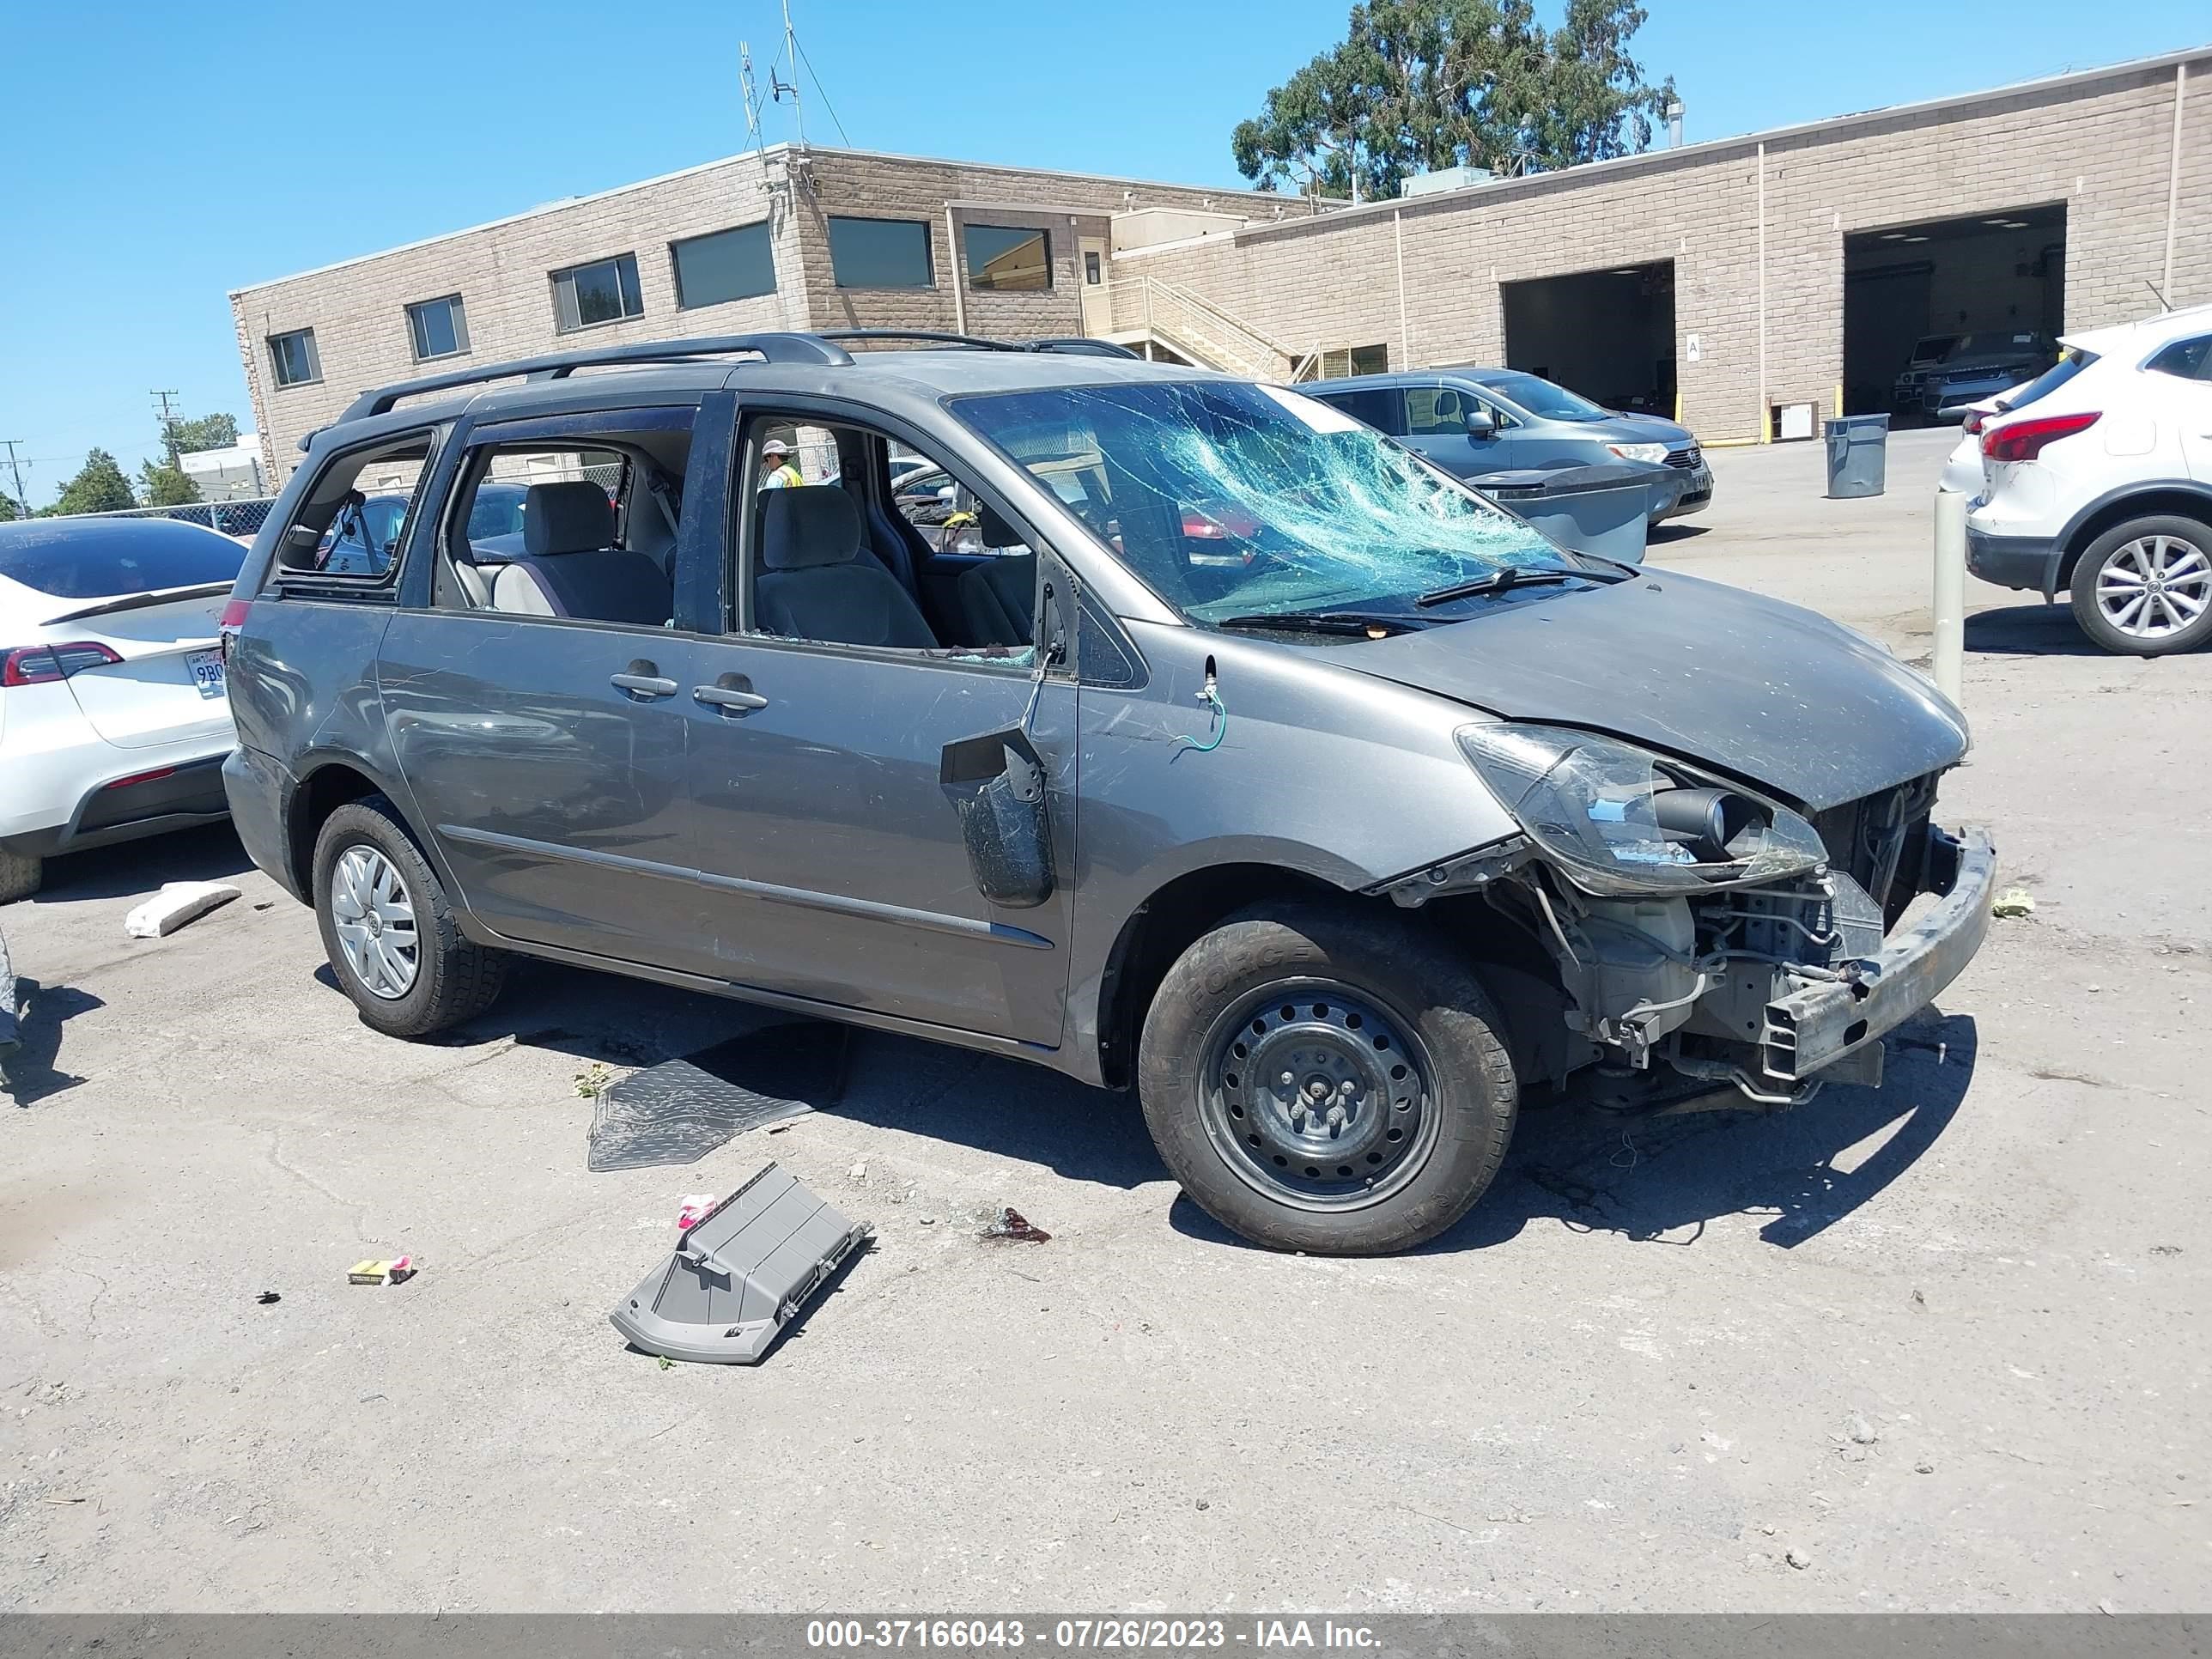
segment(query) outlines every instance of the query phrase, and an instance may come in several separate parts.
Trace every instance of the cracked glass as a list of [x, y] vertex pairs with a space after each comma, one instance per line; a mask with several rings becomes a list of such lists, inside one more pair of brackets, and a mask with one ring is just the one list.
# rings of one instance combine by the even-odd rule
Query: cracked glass
[[1225, 380], [1085, 386], [961, 398], [952, 407], [961, 419], [1045, 484], [1133, 573], [1181, 612], [1200, 622], [1346, 609], [1415, 617], [1418, 596], [1514, 568], [1522, 572], [1582, 570], [1575, 557], [1422, 459], [1328, 404], [1282, 388]]

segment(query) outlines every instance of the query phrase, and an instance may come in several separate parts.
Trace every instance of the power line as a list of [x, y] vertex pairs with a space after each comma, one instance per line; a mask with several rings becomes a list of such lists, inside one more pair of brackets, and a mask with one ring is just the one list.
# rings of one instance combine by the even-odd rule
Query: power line
[[171, 410], [169, 399], [179, 394], [173, 389], [149, 391], [149, 395], [159, 400], [163, 441], [170, 466], [179, 465], [179, 453], [175, 433], [176, 419]]

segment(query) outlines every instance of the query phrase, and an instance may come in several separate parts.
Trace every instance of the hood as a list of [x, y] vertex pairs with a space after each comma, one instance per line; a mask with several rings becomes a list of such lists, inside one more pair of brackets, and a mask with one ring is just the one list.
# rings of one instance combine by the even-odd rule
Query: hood
[[1689, 429], [1662, 417], [1613, 410], [1607, 422], [1589, 423], [1589, 431], [1602, 442], [1660, 442], [1679, 448], [1696, 441]]
[[1813, 612], [1739, 589], [1669, 573], [1648, 571], [1613, 586], [1589, 590], [1530, 589], [1528, 599], [1474, 606], [1467, 621], [1329, 650], [1333, 661], [1511, 719], [1560, 724], [1608, 732], [1732, 775], [1815, 811], [1948, 768], [1962, 758], [1967, 744], [1964, 718], [1930, 684], [1876, 645]]

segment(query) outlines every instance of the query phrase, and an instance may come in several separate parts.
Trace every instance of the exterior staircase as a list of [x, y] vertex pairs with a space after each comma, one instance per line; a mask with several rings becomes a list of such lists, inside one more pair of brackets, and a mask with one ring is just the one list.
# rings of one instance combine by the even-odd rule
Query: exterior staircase
[[1186, 287], [1144, 273], [1126, 276], [1116, 273], [1109, 286], [1111, 328], [1105, 337], [1147, 357], [1209, 368], [1255, 380], [1293, 382], [1316, 377], [1321, 353], [1298, 351]]

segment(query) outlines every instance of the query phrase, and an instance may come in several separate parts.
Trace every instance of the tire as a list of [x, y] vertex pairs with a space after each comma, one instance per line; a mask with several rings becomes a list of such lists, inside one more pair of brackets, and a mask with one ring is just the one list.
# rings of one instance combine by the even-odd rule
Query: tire
[[369, 1027], [405, 1039], [424, 1036], [476, 1016], [497, 1000], [510, 961], [507, 952], [473, 945], [460, 933], [449, 896], [387, 799], [374, 794], [339, 806], [320, 829], [313, 860], [313, 907], [331, 969]]
[[2087, 637], [2109, 653], [2148, 657], [2194, 650], [2212, 639], [2212, 526], [2193, 518], [2160, 514], [2129, 520], [2103, 533], [2080, 556], [2070, 578], [2070, 604], [2076, 622]]
[[31, 896], [40, 890], [43, 876], [43, 860], [38, 857], [16, 854], [0, 848], [0, 904]]
[[1516, 1118], [1517, 1085], [1497, 1006], [1469, 967], [1413, 924], [1343, 906], [1278, 905], [1237, 915], [1193, 944], [1167, 972], [1144, 1019], [1137, 1066], [1140, 1104], [1157, 1147], [1186, 1194], [1214, 1219], [1257, 1245], [1322, 1255], [1376, 1255], [1409, 1249], [1445, 1231], [1481, 1197], [1498, 1170]]

